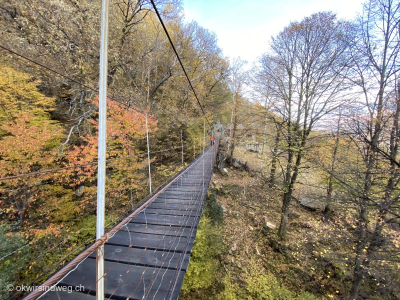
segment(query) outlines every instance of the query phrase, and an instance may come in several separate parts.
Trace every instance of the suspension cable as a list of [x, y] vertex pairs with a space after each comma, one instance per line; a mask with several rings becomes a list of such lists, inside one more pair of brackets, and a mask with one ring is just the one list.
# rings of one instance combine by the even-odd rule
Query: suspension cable
[[211, 126], [211, 125], [200, 102], [196, 92], [188, 75], [186, 71], [179, 55], [174, 45], [166, 27], [156, 6], [154, 2], [154, 0], [151, 0], [152, 5], [163, 28], [173, 50], [177, 58], [191, 88], [199, 106], [200, 106], [201, 110], [209, 125]]
[[[0, 44], [0, 48], [28, 61], [41, 67], [45, 69], [62, 77], [78, 84], [83, 87], [87, 88], [91, 91], [98, 92], [98, 88], [91, 87], [71, 77], [61, 73], [45, 65], [19, 53]], [[144, 112], [142, 111], [138, 108], [130, 104], [127, 104], [123, 102], [117, 100], [110, 97], [107, 97], [107, 98], [120, 104], [126, 107], [126, 108], [130, 108], [139, 113], [144, 115]]]

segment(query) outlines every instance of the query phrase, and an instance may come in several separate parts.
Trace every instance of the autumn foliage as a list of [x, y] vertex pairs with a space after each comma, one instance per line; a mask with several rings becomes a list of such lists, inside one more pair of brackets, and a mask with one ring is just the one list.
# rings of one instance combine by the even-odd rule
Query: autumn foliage
[[[1, 225], [6, 235], [13, 239], [13, 244], [29, 243], [28, 249], [33, 257], [41, 253], [42, 249], [51, 249], [55, 242], [66, 238], [70, 240], [63, 246], [66, 251], [73, 249], [75, 244], [80, 245], [87, 236], [81, 232], [94, 232], [95, 226], [93, 220], [96, 204], [98, 124], [96, 112], [86, 119], [86, 129], [70, 143], [64, 144], [69, 130], [60, 122], [52, 119], [52, 113], [56, 106], [55, 99], [44, 95], [38, 89], [39, 82], [34, 80], [26, 73], [0, 65], [0, 207]], [[139, 170], [147, 167], [144, 150], [137, 147], [143, 144], [146, 133], [146, 116], [150, 135], [157, 131], [157, 122], [153, 115], [140, 113], [108, 99], [107, 114], [107, 168], [106, 205], [109, 212], [108, 222], [130, 209], [131, 205], [146, 188], [145, 174]], [[17, 280], [21, 276], [27, 279], [32, 276], [39, 276], [40, 269], [47, 265], [52, 265], [64, 252], [54, 255], [46, 255], [46, 259], [32, 265], [23, 275], [17, 271], [8, 280]], [[98, 98], [85, 99], [94, 111], [98, 111]], [[0, 273], [7, 270], [6, 265], [0, 265]], [[13, 256], [8, 264], [18, 258]], [[18, 237], [14, 233], [17, 227]], [[26, 252], [21, 252], [26, 259]], [[14, 226], [10, 233], [11, 227], [7, 223]]]

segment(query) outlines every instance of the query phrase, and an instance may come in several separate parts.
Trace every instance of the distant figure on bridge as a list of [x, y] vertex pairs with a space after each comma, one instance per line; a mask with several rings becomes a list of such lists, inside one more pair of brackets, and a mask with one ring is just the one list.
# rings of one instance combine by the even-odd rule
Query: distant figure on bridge
[[210, 140], [211, 145], [212, 147], [215, 143], [215, 139], [213, 135], [211, 135]]

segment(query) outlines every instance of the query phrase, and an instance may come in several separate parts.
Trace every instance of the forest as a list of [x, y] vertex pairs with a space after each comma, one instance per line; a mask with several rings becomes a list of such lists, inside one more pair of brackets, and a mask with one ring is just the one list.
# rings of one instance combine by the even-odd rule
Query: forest
[[[239, 58], [230, 59], [219, 49], [217, 36], [197, 23], [185, 21], [181, 0], [154, 0], [197, 95], [193, 93], [149, 0], [111, 1], [109, 9], [106, 192], [106, 228], [111, 228], [136, 207], [138, 203], [187, 165], [204, 150], [216, 124], [221, 125], [219, 152], [180, 298], [187, 299], [400, 299], [400, 169], [399, 150], [400, 84], [398, 80], [400, 39], [400, 0], [367, 0], [354, 20], [341, 20], [333, 12], [320, 12], [290, 23], [278, 34], [269, 39], [269, 46], [253, 65]], [[7, 291], [8, 284], [37, 285], [95, 241], [96, 216], [100, 35], [101, 1], [78, 0], [2, 0], [0, 7], [0, 299], [19, 299], [23, 293]]]

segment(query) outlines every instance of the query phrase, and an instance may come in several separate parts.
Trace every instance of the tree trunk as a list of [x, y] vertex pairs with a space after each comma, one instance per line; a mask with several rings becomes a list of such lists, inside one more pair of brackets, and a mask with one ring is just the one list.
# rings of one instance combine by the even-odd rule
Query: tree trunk
[[[301, 137], [301, 142], [298, 150], [292, 150], [289, 144], [289, 153], [287, 170], [286, 172], [284, 186], [284, 191], [281, 220], [278, 232], [278, 236], [281, 238], [284, 238], [286, 234], [286, 229], [288, 221], [289, 208], [295, 183], [296, 183], [298, 174], [299, 174], [299, 169], [304, 152], [303, 149], [304, 149], [309, 132], [304, 130]], [[296, 151], [296, 161], [294, 167], [292, 172], [291, 170], [291, 165], [295, 154], [294, 151]]]
[[231, 132], [230, 155], [230, 163], [232, 166], [233, 162], [233, 156], [236, 144], [235, 140], [238, 122], [237, 110], [238, 108], [238, 101], [235, 101], [235, 103], [232, 118], [233, 123], [233, 127]]
[[280, 238], [284, 238], [286, 234], [286, 229], [288, 221], [288, 218], [290, 203], [292, 195], [292, 190], [290, 186], [288, 191], [284, 193], [283, 200], [283, 202], [281, 214], [282, 214], [281, 217], [280, 225], [278, 231], [278, 235]]
[[327, 195], [326, 206], [324, 210], [325, 217], [325, 221], [329, 219], [332, 212], [332, 203], [333, 181], [333, 174], [335, 170], [336, 161], [337, 159], [337, 155], [339, 146], [340, 136], [339, 138], [340, 130], [341, 112], [338, 119], [335, 143], [333, 151], [331, 166], [330, 170], [330, 174], [328, 178]]
[[284, 238], [288, 221], [288, 217], [289, 209], [292, 193], [291, 187], [292, 175], [292, 173], [293, 151], [289, 149], [288, 162], [286, 167], [286, 171], [284, 183], [284, 191], [282, 207], [281, 212], [281, 218], [280, 225], [278, 231], [278, 235], [280, 238]]
[[280, 140], [280, 132], [278, 131], [275, 138], [274, 149], [273, 148], [271, 167], [270, 176], [270, 180], [269, 187], [271, 188], [274, 186], [275, 182], [275, 176], [277, 164], [278, 156], [277, 158], [278, 151], [278, 147]]
[[267, 135], [266, 133], [267, 125], [266, 123], [264, 127], [263, 138], [263, 143], [261, 151], [261, 156], [263, 157], [265, 145], [266, 143], [266, 139]]
[[[367, 223], [366, 216], [367, 214], [365, 206], [363, 206], [360, 211], [358, 223], [358, 230], [357, 239], [358, 239], [356, 247], [356, 255], [354, 263], [353, 275], [353, 279], [351, 288], [350, 293], [349, 300], [357, 299], [359, 292], [364, 276], [364, 270], [362, 262], [363, 262], [364, 258], [363, 252], [365, 248], [366, 243], [365, 238], [366, 240], [366, 229]], [[365, 202], [365, 199], [360, 200]]]

